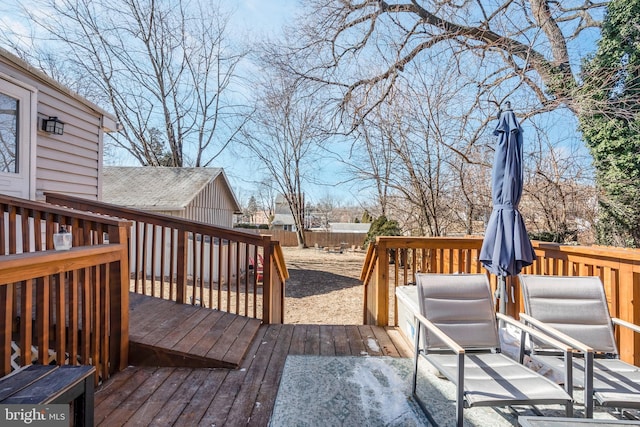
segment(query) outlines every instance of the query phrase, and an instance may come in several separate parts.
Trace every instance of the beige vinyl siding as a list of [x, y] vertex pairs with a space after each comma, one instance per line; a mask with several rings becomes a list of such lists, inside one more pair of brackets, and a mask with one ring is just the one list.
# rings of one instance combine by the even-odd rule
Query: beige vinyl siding
[[38, 96], [39, 114], [45, 117], [56, 116], [65, 123], [64, 135], [50, 135], [42, 131], [38, 131], [38, 142], [36, 150], [36, 162], [38, 166], [36, 173], [36, 192], [38, 199], [44, 191], [53, 191], [93, 199], [98, 199], [98, 174], [100, 146], [100, 118], [93, 112], [74, 99], [47, 88], [43, 88]]
[[223, 185], [223, 179], [221, 175], [213, 181], [203, 188], [186, 208], [185, 217], [193, 220], [217, 225], [227, 227], [233, 227], [233, 217], [234, 209], [228, 193], [226, 185]]
[[[98, 200], [101, 179], [99, 175], [102, 161], [103, 120], [114, 121], [99, 108], [8, 52], [0, 50], [0, 72], [37, 90], [37, 122], [31, 125], [36, 129], [35, 156], [35, 181], [36, 199], [42, 199], [44, 192], [53, 191]], [[64, 135], [50, 135], [41, 130], [41, 119], [56, 116], [65, 123]]]

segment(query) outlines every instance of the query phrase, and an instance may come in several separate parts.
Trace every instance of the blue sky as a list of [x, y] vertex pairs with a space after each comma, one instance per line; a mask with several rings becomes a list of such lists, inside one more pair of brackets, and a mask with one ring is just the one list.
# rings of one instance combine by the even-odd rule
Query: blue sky
[[[277, 36], [285, 25], [293, 24], [298, 8], [298, 0], [241, 0], [234, 7], [235, 12], [230, 22], [237, 27], [237, 33], [241, 38], [259, 39], [264, 36], [268, 37]], [[326, 197], [331, 197], [333, 201], [343, 205], [356, 203], [355, 199], [357, 195], [353, 193], [347, 185], [338, 183], [345, 178], [340, 173], [340, 164], [334, 160], [326, 159], [318, 163], [313, 173], [314, 181], [322, 183], [317, 184], [305, 183], [304, 188], [309, 202], [315, 203]], [[217, 166], [223, 167], [233, 185], [239, 199], [247, 199], [258, 190], [256, 182], [261, 180], [261, 176], [256, 173], [258, 165], [245, 158], [238, 157], [231, 150], [221, 156]]]
[[293, 19], [297, 5], [297, 0], [244, 0], [236, 2], [237, 6], [237, 11], [234, 15], [233, 20], [243, 27], [251, 32], [263, 32], [267, 34], [277, 34], [283, 25]]
[[[285, 24], [293, 24], [298, 6], [298, 0], [236, 0], [232, 2], [221, 0], [221, 4], [233, 10], [230, 29], [232, 34], [240, 44], [265, 37], [276, 36]], [[325, 159], [316, 163], [313, 180], [321, 184], [305, 184], [304, 189], [307, 194], [307, 200], [314, 203], [325, 197], [331, 197], [333, 201], [343, 205], [358, 204], [358, 198], [367, 199], [366, 195], [360, 193], [348, 184], [338, 184], [346, 178], [341, 173], [341, 165], [335, 160]], [[213, 166], [222, 167], [231, 181], [238, 198], [243, 201], [258, 192], [258, 182], [263, 179], [262, 173], [258, 172], [259, 166], [246, 157], [237, 156], [232, 150], [223, 154]], [[20, 6], [26, 5], [33, 0], [4, 0], [0, 5], [0, 24], [16, 28], [20, 25], [16, 12]], [[568, 120], [561, 126], [557, 126], [558, 131], [562, 130], [565, 135], [556, 135], [553, 139], [569, 141], [579, 144], [579, 137], [575, 132], [575, 120]], [[121, 164], [136, 164], [123, 158]], [[523, 123], [527, 131], [528, 123]], [[253, 71], [249, 65], [246, 70]], [[533, 131], [526, 134], [533, 135]]]
[[[222, 0], [221, 4], [232, 13], [229, 30], [231, 35], [237, 38], [237, 43], [246, 43], [266, 37], [274, 37], [278, 35], [284, 25], [292, 23], [298, 7], [298, 0], [237, 0], [233, 2]], [[232, 151], [227, 150], [218, 159], [213, 166], [224, 168], [240, 200], [246, 200], [258, 191], [257, 182], [262, 181], [263, 175], [257, 171], [260, 166], [245, 157], [241, 157]], [[328, 161], [326, 165], [319, 165], [315, 173], [315, 181], [321, 181], [326, 184], [313, 184], [305, 185], [309, 201], [314, 202], [331, 194], [337, 202], [349, 202], [353, 201], [353, 196], [346, 188], [336, 187], [337, 180], [341, 178]], [[34, 0], [6, 0], [0, 3], [0, 25], [11, 27], [13, 31], [21, 32], [25, 34], [29, 34], [28, 25], [20, 20], [19, 13], [20, 8], [29, 6]], [[125, 152], [118, 154], [115, 163], [127, 165], [137, 165], [136, 161], [130, 158]], [[250, 65], [244, 69], [247, 73], [253, 71]]]
[[[261, 38], [277, 36], [285, 25], [293, 24], [298, 8], [298, 0], [243, 0], [237, 2], [233, 7], [235, 11], [231, 20], [232, 25], [236, 26], [238, 36], [252, 40]], [[338, 183], [345, 178], [340, 173], [340, 164], [334, 160], [326, 159], [317, 163], [313, 174], [314, 182], [321, 182], [317, 184], [305, 183], [303, 188], [307, 195], [307, 201], [315, 203], [326, 197], [331, 197], [334, 202], [344, 205], [356, 203], [355, 199], [357, 195], [353, 193], [347, 185]], [[239, 199], [247, 199], [259, 189], [256, 182], [261, 181], [262, 176], [255, 172], [260, 167], [249, 159], [238, 157], [232, 150], [222, 154], [216, 165], [224, 168], [227, 175], [231, 181]]]

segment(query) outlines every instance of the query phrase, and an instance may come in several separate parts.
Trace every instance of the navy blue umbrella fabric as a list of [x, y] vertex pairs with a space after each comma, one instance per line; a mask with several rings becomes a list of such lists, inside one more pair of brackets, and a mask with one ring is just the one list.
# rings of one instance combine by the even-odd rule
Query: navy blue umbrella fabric
[[498, 276], [513, 276], [519, 274], [522, 268], [532, 264], [536, 256], [526, 230], [524, 222], [518, 210], [518, 205], [522, 195], [523, 181], [522, 158], [522, 130], [512, 110], [508, 108], [500, 113], [498, 124], [493, 134], [497, 136], [497, 142], [492, 173], [492, 193], [493, 209], [486, 229], [483, 243], [480, 254], [480, 261], [488, 271]]

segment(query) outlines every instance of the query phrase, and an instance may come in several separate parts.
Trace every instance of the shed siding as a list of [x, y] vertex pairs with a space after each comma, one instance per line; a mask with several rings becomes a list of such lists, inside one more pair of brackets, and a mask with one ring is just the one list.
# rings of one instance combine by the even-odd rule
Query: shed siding
[[[31, 124], [38, 129], [35, 145], [35, 181], [36, 199], [43, 199], [43, 192], [52, 191], [98, 200], [99, 190], [99, 169], [101, 161], [100, 155], [102, 151], [101, 142], [103, 134], [102, 127], [103, 114], [81, 100], [79, 96], [52, 82], [39, 71], [19, 64], [0, 54], [0, 72], [37, 89], [37, 110], [38, 122]], [[50, 135], [40, 130], [41, 118], [56, 116], [65, 123], [64, 135]]]
[[233, 214], [234, 210], [226, 187], [223, 183], [223, 179], [220, 174], [215, 180], [211, 182], [203, 188], [186, 208], [184, 217], [193, 220], [231, 228], [233, 225]]

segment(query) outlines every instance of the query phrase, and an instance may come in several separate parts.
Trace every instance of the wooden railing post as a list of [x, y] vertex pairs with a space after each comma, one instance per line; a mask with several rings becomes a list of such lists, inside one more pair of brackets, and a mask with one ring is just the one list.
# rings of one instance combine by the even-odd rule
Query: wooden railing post
[[379, 326], [384, 326], [388, 324], [389, 316], [389, 262], [388, 247], [385, 241], [378, 237], [376, 243], [377, 249], [379, 254], [378, 257], [375, 285], [375, 297], [374, 295], [376, 311], [374, 312], [375, 320], [375, 324]]
[[263, 245], [264, 250], [263, 257], [264, 262], [263, 269], [263, 321], [269, 324], [273, 323], [274, 312], [273, 299], [275, 295], [274, 288], [274, 280], [272, 272], [274, 271], [272, 263], [273, 263], [272, 255], [273, 250], [271, 244], [270, 236], [263, 236]]
[[280, 324], [284, 323], [285, 299], [285, 281], [288, 277], [281, 248], [278, 242], [270, 240], [270, 236], [262, 236], [266, 238], [264, 242], [263, 288], [263, 322], [271, 324]]
[[129, 339], [129, 305], [130, 271], [129, 265], [130, 239], [130, 223], [128, 226], [122, 225], [116, 226], [110, 226], [108, 230], [109, 238], [109, 243], [116, 243], [121, 245], [121, 257], [119, 262], [110, 263], [109, 281], [110, 301], [110, 322], [111, 326], [110, 335], [110, 359], [112, 363], [110, 370], [111, 373], [125, 369], [128, 365]]

